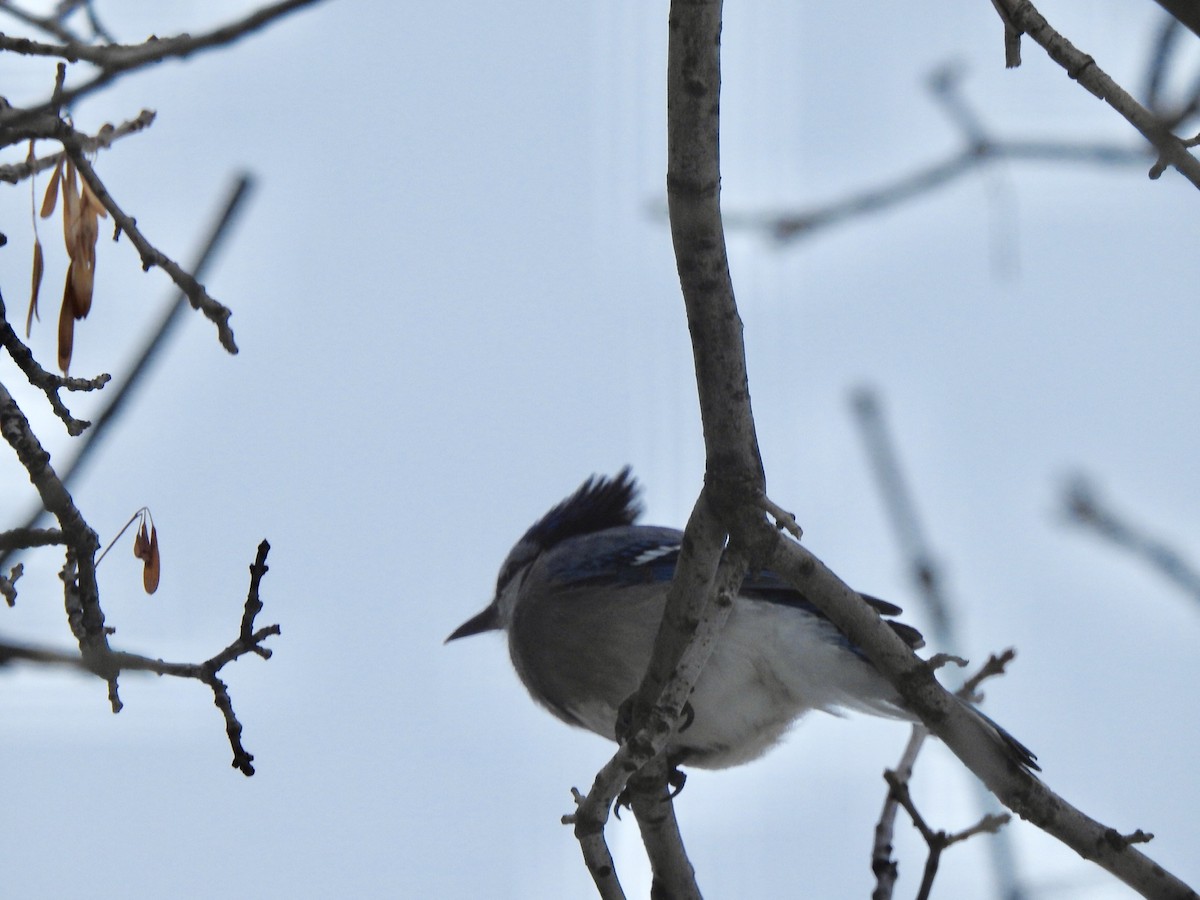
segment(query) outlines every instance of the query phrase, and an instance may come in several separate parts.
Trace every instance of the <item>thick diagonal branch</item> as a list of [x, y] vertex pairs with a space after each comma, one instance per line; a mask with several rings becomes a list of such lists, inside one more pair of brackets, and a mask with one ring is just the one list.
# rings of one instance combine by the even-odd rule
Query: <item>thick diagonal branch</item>
[[1120, 833], [1076, 809], [1029, 772], [1013, 764], [987, 733], [983, 724], [937, 682], [929, 665], [916, 657], [897, 635], [846, 585], [805, 548], [780, 536], [771, 567], [808, 597], [853, 643], [861, 647], [878, 670], [900, 691], [907, 708], [918, 714], [926, 726], [987, 786], [1006, 807], [1105, 869], [1146, 897], [1197, 900], [1197, 895], [1189, 886], [1131, 846], [1131, 840], [1118, 840]]

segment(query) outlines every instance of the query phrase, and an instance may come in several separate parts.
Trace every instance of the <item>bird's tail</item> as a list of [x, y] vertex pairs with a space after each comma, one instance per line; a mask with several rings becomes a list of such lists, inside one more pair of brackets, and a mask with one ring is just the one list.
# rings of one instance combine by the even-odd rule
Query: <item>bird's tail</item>
[[981, 721], [996, 738], [1010, 758], [1024, 770], [1034, 772], [1041, 771], [1035, 754], [1002, 727], [972, 704], [967, 701], [959, 699], [963, 706]]

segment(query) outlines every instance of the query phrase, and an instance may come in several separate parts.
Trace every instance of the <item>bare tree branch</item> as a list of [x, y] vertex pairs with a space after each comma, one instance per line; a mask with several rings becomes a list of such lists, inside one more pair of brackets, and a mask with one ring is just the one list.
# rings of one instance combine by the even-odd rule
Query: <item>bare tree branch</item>
[[0, 574], [0, 596], [2, 596], [9, 607], [14, 607], [16, 598], [16, 590], [15, 583], [23, 575], [23, 565], [19, 563], [11, 568], [7, 576]]
[[1029, 0], [992, 0], [1006, 22], [1006, 30], [1011, 26], [1021, 33], [1028, 34], [1069, 76], [1106, 103], [1123, 117], [1156, 148], [1159, 157], [1148, 173], [1153, 180], [1159, 177], [1167, 167], [1173, 167], [1196, 187], [1200, 187], [1200, 162], [1188, 152], [1188, 144], [1170, 132], [1158, 116], [1144, 107], [1100, 68], [1092, 57], [1082, 52], [1050, 25]]
[[41, 497], [44, 506], [58, 521], [68, 546], [68, 565], [64, 572], [64, 583], [67, 599], [68, 617], [85, 659], [89, 664], [109, 653], [103, 612], [100, 607], [93, 560], [98, 547], [97, 535], [88, 525], [50, 464], [50, 458], [30, 428], [28, 421], [7, 389], [0, 383], [0, 432], [15, 452]]
[[803, 547], [781, 537], [769, 566], [806, 595], [855, 645], [860, 646], [877, 669], [899, 690], [908, 708], [966, 764], [1008, 808], [1119, 878], [1145, 897], [1196, 900], [1197, 894], [1187, 885], [1128, 844], [1111, 839], [1118, 831], [1087, 816], [1050, 790], [1041, 780], [1012, 763], [983, 730], [984, 726], [939, 685], [928, 668], [856, 594]]
[[929, 852], [916, 900], [928, 900], [943, 850], [956, 843], [980, 833], [995, 833], [1011, 819], [1009, 815], [986, 815], [972, 827], [954, 834], [933, 830], [919, 813], [908, 789], [907, 778], [901, 778], [896, 772], [888, 771], [883, 774], [889, 786], [889, 795], [907, 812], [928, 846]]
[[1145, 161], [1153, 156], [1147, 149], [1099, 142], [1056, 140], [1019, 140], [992, 136], [961, 92], [962, 71], [947, 64], [934, 72], [929, 79], [929, 87], [934, 98], [962, 135], [962, 147], [942, 160], [923, 165], [878, 185], [855, 191], [843, 198], [799, 212], [726, 212], [725, 221], [732, 228], [751, 228], [765, 231], [780, 243], [808, 237], [823, 229], [858, 217], [881, 212], [954, 183], [965, 176], [996, 162], [1048, 162], [1097, 165], [1123, 165]]
[[[55, 175], [42, 209], [53, 211], [59, 185], [69, 179], [70, 187], [64, 189], [64, 234], [72, 260], [60, 322], [59, 365], [65, 372], [70, 360], [70, 324], [86, 314], [91, 302], [91, 280], [98, 217], [111, 213], [116, 224], [114, 241], [124, 232], [139, 254], [143, 268], [163, 267], [181, 291], [120, 391], [113, 395], [74, 461], [61, 478], [12, 393], [0, 383], [0, 432], [29, 476], [42, 504], [27, 526], [0, 532], [0, 564], [14, 551], [60, 543], [65, 548], [61, 577], [67, 622], [79, 647], [78, 653], [0, 641], [0, 664], [19, 661], [72, 667], [104, 679], [113, 712], [121, 710], [117, 679], [121, 672], [142, 671], [197, 680], [208, 686], [222, 715], [236, 768], [252, 776], [253, 756], [246, 750], [229, 691], [220, 674], [224, 667], [245, 655], [272, 656], [264, 641], [280, 632], [278, 624], [259, 628], [255, 623], [264, 606], [259, 593], [269, 547], [265, 540], [259, 547], [235, 641], [202, 663], [177, 663], [112, 649], [96, 582], [97, 537], [74, 503], [66, 483], [160, 347], [172, 324], [179, 319], [185, 301], [204, 312], [217, 326], [221, 342], [231, 353], [237, 350], [228, 322], [230, 311], [209, 296], [199, 281], [151, 244], [108, 191], [91, 164], [95, 152], [152, 124], [155, 114], [148, 110], [116, 127], [105, 124], [92, 136], [74, 128], [66, 112], [69, 104], [124, 74], [168, 58], [179, 58], [233, 42], [317, 0], [286, 0], [268, 5], [233, 22], [194, 37], [186, 34], [129, 45], [115, 44], [99, 20], [90, 0], [62, 0], [51, 17], [31, 14], [11, 0], [0, 0], [0, 10], [62, 42], [57, 44], [0, 34], [0, 53], [60, 59], [49, 98], [38, 105], [17, 109], [0, 97], [0, 148], [30, 143], [24, 162], [0, 165], [0, 181], [15, 183], [54, 167]], [[60, 377], [45, 370], [15, 332], [0, 299], [0, 344], [32, 386], [39, 388], [73, 437], [90, 424], [72, 416], [59, 392], [100, 389], [110, 378], [106, 375], [88, 379]], [[195, 270], [199, 273], [246, 193], [249, 179], [241, 177]], [[23, 567], [19, 563], [0, 576], [0, 596], [12, 606]], [[157, 585], [157, 544], [152, 525], [146, 551], [148, 591]], [[84, 83], [67, 84], [67, 63], [83, 62], [98, 70]], [[64, 21], [74, 15], [86, 15], [95, 43], [84, 41]], [[63, 145], [61, 152], [35, 157], [35, 141], [49, 138]], [[42, 512], [56, 517], [57, 529], [34, 528]], [[42, 269], [38, 244], [33, 279], [35, 297]], [[76, 186], [75, 170], [85, 182], [82, 191]]]
[[59, 529], [39, 529], [26, 527], [11, 529], [0, 533], [0, 549], [21, 549], [44, 546], [64, 544], [64, 535]]
[[[780, 534], [763, 515], [764, 480], [750, 406], [741, 328], [729, 276], [720, 217], [718, 148], [720, 3], [715, 0], [672, 0], [668, 54], [668, 193], [673, 239], [693, 345], [707, 456], [706, 482], [684, 535], [683, 550], [652, 662], [632, 713], [632, 735], [600, 774], [584, 806], [603, 797], [605, 779], [618, 783], [641, 765], [632, 750], [653, 758], [655, 741], [675, 726], [686, 692], [665, 711], [645, 701], [662, 695], [654, 670], [663, 667], [664, 648], [688, 643], [669, 634], [695, 634], [702, 615], [729, 602], [750, 562], [775, 570], [814, 603], [899, 690], [907, 705], [1005, 804], [1150, 897], [1195, 898], [1191, 889], [1125, 843], [1109, 839], [1114, 832], [1071, 807], [1002, 751], [979, 720], [938, 684], [929, 665], [919, 660], [874, 610], [803, 547]], [[703, 611], [689, 620], [671, 618], [690, 599]], [[721, 535], [729, 535], [729, 547], [719, 565]], [[593, 825], [602, 820], [594, 808], [586, 820]]]
[[667, 761], [660, 756], [629, 779], [629, 790], [633, 808], [652, 869], [653, 878], [651, 897], [669, 897], [673, 900], [700, 900], [701, 894], [695, 878], [695, 872], [685, 850], [672, 802], [672, 794], [667, 785], [671, 778], [670, 767]]
[[[179, 322], [187, 304], [187, 296], [180, 290], [165, 310], [157, 326], [147, 339], [133, 364], [83, 437], [74, 455], [63, 467], [60, 479], [68, 487], [86, 464], [95, 448], [124, 409], [129, 398], [141, 384]], [[88, 389], [108, 381], [107, 374], [91, 380], [65, 378], [45, 371], [32, 360], [32, 355], [17, 338], [6, 321], [0, 321], [0, 343], [7, 347], [31, 382], [46, 391], [52, 405], [59, 414], [68, 416], [68, 430], [74, 435], [73, 424], [86, 427], [89, 423], [71, 418], [54, 391], [56, 385], [75, 390]], [[203, 276], [249, 195], [252, 182], [248, 174], [243, 173], [236, 178], [219, 213], [215, 219], [191, 269], [197, 279]], [[26, 516], [23, 528], [32, 530], [47, 512], [41, 505], [35, 505]], [[0, 542], [0, 568], [20, 545]], [[5, 312], [0, 298], [0, 320]], [[14, 353], [10, 340], [19, 345]]]
[[[732, 598], [745, 576], [745, 565], [723, 560], [714, 576], [702, 564], [720, 555], [719, 545], [712, 544], [718, 534], [708, 529], [712, 513], [693, 514], [682, 549], [674, 583], [697, 588], [684, 594], [685, 598], [705, 600], [716, 584], [716, 601], [703, 605], [696, 618], [680, 620], [675, 626], [694, 638], [684, 644], [682, 655], [654, 705], [637, 711], [634, 703], [628, 703], [627, 724], [617, 723], [623, 741], [616, 754], [597, 774], [587, 796], [576, 794], [577, 806], [575, 813], [563, 817], [564, 824], [572, 824], [590, 870], [603, 897], [617, 880], [603, 838], [603, 829], [613, 804], [632, 776], [656, 758], [679, 726], [682, 710], [732, 606]], [[657, 872], [672, 873], [678, 870], [669, 860], [657, 860], [651, 864]], [[687, 885], [675, 884], [671, 889], [688, 891]], [[685, 568], [684, 554], [693, 556]], [[697, 507], [706, 502], [703, 492]]]
[[1068, 482], [1062, 498], [1068, 522], [1081, 526], [1139, 557], [1162, 575], [1200, 602], [1200, 570], [1187, 561], [1183, 555], [1166, 542], [1142, 531], [1104, 503], [1094, 485], [1088, 478], [1081, 474], [1075, 476]]
[[[876, 886], [872, 894], [872, 900], [888, 900], [892, 897], [898, 873], [898, 865], [892, 857], [895, 822], [900, 802], [895, 792], [889, 790], [875, 830], [871, 866], [876, 878]], [[978, 701], [977, 692], [982, 681], [1002, 674], [1016, 654], [1011, 648], [997, 656], [993, 654], [978, 671], [956, 692], [958, 696], [971, 701]], [[913, 724], [911, 737], [895, 769], [890, 774], [907, 786], [910, 781], [917, 757], [929, 733], [923, 723]], [[1000, 877], [1001, 895], [1008, 900], [1015, 900], [1026, 895], [1014, 872], [1008, 877]], [[1001, 831], [996, 833], [998, 838], [1006, 833]]]
[[0, 0], [0, 12], [3, 12], [24, 23], [38, 28], [52, 36], [67, 42], [79, 42], [78, 36], [64, 26], [56, 17], [40, 16], [25, 10], [9, 0]]
[[[60, 390], [89, 392], [101, 389], [109, 382], [111, 376], [104, 374], [89, 379], [57, 375], [42, 368], [26, 345], [22, 342], [7, 320], [7, 309], [0, 296], [0, 343], [32, 385], [42, 390], [56, 415], [61, 419], [70, 435], [78, 436], [90, 425], [88, 421], [75, 418], [58, 395]], [[6, 557], [0, 556], [0, 565]]]
[[[154, 111], [142, 110], [138, 116], [117, 126], [105, 125], [93, 137], [76, 131], [81, 148], [85, 153], [92, 154], [101, 149], [107, 149], [115, 141], [126, 136], [140, 132], [152, 124], [156, 115]], [[54, 168], [65, 155], [65, 150], [42, 157], [30, 158], [20, 163], [0, 165], [0, 181], [15, 184], [37, 173]], [[59, 124], [57, 118], [50, 118], [45, 121], [44, 132], [39, 132], [38, 136], [46, 138], [56, 137]], [[27, 129], [17, 141], [32, 138], [28, 131], [38, 129]]]
[[[949, 650], [958, 650], [961, 646], [951, 609], [932, 550], [921, 526], [914, 502], [889, 433], [878, 396], [872, 389], [860, 388], [853, 393], [852, 404], [881, 495], [913, 584], [931, 617], [934, 645]], [[1008, 832], [1000, 831], [989, 845], [993, 873], [1000, 895], [1008, 900], [1022, 900], [1026, 895]], [[995, 812], [995, 801], [978, 781], [972, 784], [979, 812], [986, 818]], [[976, 677], [981, 681], [996, 671], [986, 668]]]
[[877, 394], [865, 386], [854, 391], [851, 401], [875, 479], [911, 580], [931, 617], [936, 645], [948, 650], [958, 648], [950, 605], [944, 591], [939, 572], [918, 517], [913, 499], [889, 434]]
[[[748, 493], [757, 504], [749, 517], [763, 522], [763, 475], [749, 402], [740, 321], [735, 310], [719, 211], [718, 111], [720, 82], [719, 49], [721, 10], [720, 0], [673, 0], [669, 15], [668, 80], [668, 201], [678, 269], [692, 335], [708, 461], [705, 484], [685, 530], [682, 549], [648, 671], [633, 701], [618, 753], [599, 773], [591, 791], [571, 818], [580, 841], [594, 839], [613, 800], [632, 774], [656, 756], [678, 725], [682, 708], [725, 621], [748, 566], [736, 534], [722, 559], [729, 530], [722, 520], [746, 516], [736, 502]], [[684, 878], [685, 869], [662, 859], [654, 864], [655, 873]], [[689, 897], [692, 886], [680, 881], [662, 888]]]
[[[573, 825], [575, 838], [579, 841], [585, 864], [602, 900], [625, 900], [625, 895], [618, 878], [615, 865], [604, 837], [604, 826], [607, 820], [608, 804], [598, 810], [596, 802], [572, 787], [572, 795], [577, 809], [586, 804], [594, 808], [582, 815], [578, 812], [564, 815], [561, 820], [564, 825]], [[600, 778], [599, 774], [591, 792], [607, 789], [599, 785]]]
[[1157, 0], [1160, 6], [1176, 19], [1186, 26], [1195, 34], [1200, 36], [1200, 7], [1190, 0]]
[[108, 84], [121, 75], [170, 58], [183, 59], [195, 53], [227, 45], [270, 24], [283, 16], [316, 3], [321, 0], [284, 0], [266, 6], [236, 21], [195, 36], [184, 34], [164, 38], [152, 37], [143, 43], [131, 45], [109, 44], [96, 46], [72, 41], [57, 45], [0, 35], [0, 49], [27, 55], [61, 58], [70, 62], [82, 61], [91, 63], [100, 69], [99, 73], [84, 83], [62, 91], [57, 100], [25, 109], [11, 109], [0, 113], [0, 135], [39, 115], [50, 113]]
[[242, 726], [234, 711], [227, 687], [217, 675], [225, 666], [251, 653], [268, 660], [272, 652], [262, 644], [268, 637], [280, 635], [281, 630], [278, 624], [255, 629], [255, 619], [263, 607], [260, 597], [261, 580], [269, 569], [266, 563], [269, 545], [265, 540], [259, 544], [256, 558], [250, 567], [251, 579], [238, 636], [225, 648], [202, 663], [175, 663], [123, 651], [109, 650], [102, 654], [84, 655], [43, 647], [0, 641], [0, 664], [20, 661], [63, 666], [98, 675], [109, 682], [114, 712], [122, 708], [115, 691], [117, 675], [122, 672], [146, 672], [164, 676], [195, 679], [209, 686], [214, 695], [214, 703], [222, 713], [233, 753], [233, 766], [249, 776], [254, 774], [253, 755], [246, 751], [241, 741]]
[[1153, 47], [1147, 61], [1146, 83], [1144, 91], [1145, 102], [1149, 109], [1160, 112], [1166, 79], [1169, 61], [1177, 44], [1182, 27], [1177, 18], [1166, 16], [1155, 38]]
[[[871, 866], [876, 878], [876, 885], [872, 893], [872, 900], [891, 900], [899, 873], [897, 862], [892, 857], [895, 822], [900, 805], [897, 797], [890, 789], [874, 831]], [[909, 741], [893, 774], [905, 783], [909, 781], [918, 755], [929, 733], [923, 724], [917, 723], [913, 727]]]
[[212, 298], [198, 281], [150, 243], [137, 228], [135, 221], [118, 206], [96, 174], [85, 154], [76, 132], [64, 124], [57, 135], [80, 174], [97, 198], [112, 215], [117, 228], [127, 235], [141, 256], [143, 271], [155, 266], [163, 268], [188, 299], [194, 309], [199, 310], [216, 325], [220, 342], [229, 353], [236, 354], [238, 350], [232, 331], [228, 323], [231, 313], [229, 309]]

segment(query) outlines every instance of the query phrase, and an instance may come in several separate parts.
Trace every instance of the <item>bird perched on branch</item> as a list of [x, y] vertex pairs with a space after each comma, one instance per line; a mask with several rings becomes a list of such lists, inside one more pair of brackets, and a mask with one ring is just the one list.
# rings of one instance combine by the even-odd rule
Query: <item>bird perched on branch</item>
[[[640, 512], [637, 484], [627, 467], [613, 478], [593, 476], [529, 528], [501, 565], [493, 602], [450, 634], [446, 642], [491, 630], [506, 631], [513, 666], [534, 699], [564, 721], [615, 740], [619, 709], [637, 688], [647, 668], [684, 535], [677, 529], [635, 524]], [[765, 753], [808, 710], [856, 710], [915, 722], [899, 695], [861, 651], [796, 590], [774, 573], [763, 570], [747, 574], [725, 625], [690, 697], [690, 716], [666, 748], [673, 764], [720, 769], [749, 761]], [[963, 700], [1022, 768], [1038, 770], [1034, 754]], [[889, 618], [886, 623], [914, 650], [924, 644], [919, 631]], [[861, 595], [883, 617], [898, 615], [901, 609], [885, 601]]]

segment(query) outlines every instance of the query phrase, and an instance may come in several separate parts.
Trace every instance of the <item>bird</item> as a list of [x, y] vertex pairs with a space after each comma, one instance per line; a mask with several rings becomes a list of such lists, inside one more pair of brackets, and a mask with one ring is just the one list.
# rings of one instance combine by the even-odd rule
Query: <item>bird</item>
[[[615, 741], [623, 703], [636, 691], [647, 668], [684, 534], [673, 528], [640, 524], [640, 488], [628, 465], [612, 477], [594, 475], [534, 523], [515, 544], [500, 567], [492, 603], [451, 632], [444, 643], [491, 631], [506, 632], [512, 665], [533, 699], [563, 721]], [[798, 719], [810, 711], [859, 711], [900, 720], [919, 721], [892, 686], [861, 651], [797, 590], [768, 569], [748, 572], [734, 600], [728, 619], [695, 685], [682, 724], [665, 748], [672, 765], [716, 770], [752, 761], [776, 745]], [[1017, 766], [1027, 771], [1041, 770], [1029, 750], [967, 701], [960, 700], [986, 727]], [[903, 610], [888, 601], [859, 594], [914, 651], [925, 644], [919, 630], [892, 618]]]

